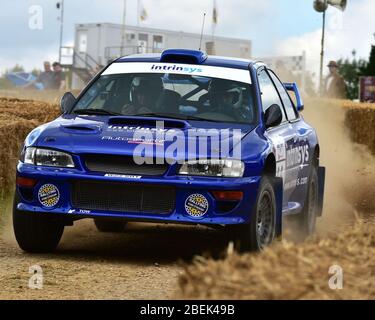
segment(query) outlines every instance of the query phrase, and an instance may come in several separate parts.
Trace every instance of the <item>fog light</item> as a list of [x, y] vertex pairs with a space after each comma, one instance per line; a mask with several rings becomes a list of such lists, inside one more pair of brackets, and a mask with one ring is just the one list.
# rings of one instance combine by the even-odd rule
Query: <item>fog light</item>
[[217, 201], [238, 201], [242, 200], [243, 196], [243, 192], [241, 191], [212, 191], [212, 193]]

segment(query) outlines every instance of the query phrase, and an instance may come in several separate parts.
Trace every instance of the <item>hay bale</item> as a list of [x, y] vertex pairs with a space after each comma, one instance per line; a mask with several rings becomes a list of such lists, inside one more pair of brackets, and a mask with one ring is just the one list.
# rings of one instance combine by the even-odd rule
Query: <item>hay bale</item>
[[52, 120], [59, 115], [59, 109], [57, 105], [44, 102], [38, 102], [30, 100], [24, 100], [13, 98], [0, 98], [0, 164], [0, 194], [4, 193], [6, 189], [15, 181], [15, 171], [18, 158], [22, 143], [29, 132], [36, 127], [41, 124]]
[[368, 147], [371, 153], [375, 155], [375, 103], [360, 103], [347, 100], [329, 99], [324, 99], [312, 98], [305, 101], [309, 108], [314, 108], [314, 105], [324, 105], [325, 108], [342, 108], [345, 114], [345, 125], [348, 130], [349, 128], [349, 135], [352, 141], [356, 143], [362, 144]]
[[[276, 244], [259, 254], [232, 254], [223, 260], [197, 259], [191, 266], [185, 266], [183, 274], [179, 278], [179, 292], [177, 298], [184, 299], [375, 299], [375, 293], [375, 232], [375, 224], [359, 222], [355, 227], [343, 232], [324, 239], [314, 238], [302, 244], [295, 244], [284, 242]], [[333, 290], [329, 288], [328, 281], [331, 276], [328, 272], [331, 265], [340, 265], [343, 270], [343, 290]]]
[[375, 108], [371, 107], [365, 107], [349, 106], [346, 112], [345, 123], [350, 131], [350, 137], [352, 141], [358, 143], [366, 145], [370, 149], [373, 154], [375, 154]]

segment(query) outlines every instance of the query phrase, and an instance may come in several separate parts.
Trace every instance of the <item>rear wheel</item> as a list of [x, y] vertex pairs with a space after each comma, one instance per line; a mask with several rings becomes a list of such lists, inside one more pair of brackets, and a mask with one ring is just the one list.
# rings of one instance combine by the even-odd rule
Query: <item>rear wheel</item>
[[236, 246], [239, 251], [258, 251], [263, 249], [273, 241], [275, 236], [276, 214], [276, 200], [273, 186], [269, 177], [263, 177], [259, 187], [257, 198], [254, 209], [251, 216], [250, 223], [241, 225], [234, 226], [233, 229]]
[[102, 232], [120, 232], [124, 231], [125, 227], [127, 223], [126, 221], [121, 221], [102, 219], [94, 219], [94, 222], [97, 229]]
[[53, 251], [57, 246], [62, 236], [64, 229], [64, 224], [62, 220], [55, 216], [51, 216], [47, 213], [45, 214], [34, 212], [25, 212], [17, 209], [17, 205], [19, 201], [19, 198], [16, 191], [13, 208], [13, 227], [16, 239], [21, 249], [27, 252], [38, 253], [44, 253]]

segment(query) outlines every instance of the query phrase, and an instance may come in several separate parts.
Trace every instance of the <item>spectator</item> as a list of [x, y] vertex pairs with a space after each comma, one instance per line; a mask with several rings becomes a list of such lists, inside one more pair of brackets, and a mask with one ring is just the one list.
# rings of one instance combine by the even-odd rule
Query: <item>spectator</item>
[[52, 66], [53, 66], [53, 74], [54, 72], [53, 80], [53, 84], [52, 88], [58, 90], [65, 90], [66, 85], [65, 76], [64, 72], [62, 71], [62, 67], [60, 63], [58, 62], [54, 62]]
[[330, 72], [325, 81], [325, 96], [329, 98], [343, 99], [345, 98], [346, 90], [346, 86], [343, 78], [342, 78], [338, 72], [338, 66], [337, 62], [331, 60], [327, 66], [329, 68], [329, 72]]
[[50, 62], [46, 61], [44, 63], [44, 71], [40, 73], [38, 77], [33, 81], [29, 83], [25, 86], [23, 87], [28, 88], [33, 86], [37, 83], [42, 83], [43, 87], [43, 89], [50, 89], [53, 87], [54, 75], [53, 71], [51, 70], [51, 66]]

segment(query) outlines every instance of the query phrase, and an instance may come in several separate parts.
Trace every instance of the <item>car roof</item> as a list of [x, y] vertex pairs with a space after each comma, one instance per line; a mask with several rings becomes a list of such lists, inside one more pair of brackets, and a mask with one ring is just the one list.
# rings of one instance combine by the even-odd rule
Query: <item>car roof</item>
[[160, 54], [151, 53], [145, 54], [135, 54], [122, 57], [118, 58], [115, 62], [149, 62], [153, 63], [164, 62], [180, 63], [184, 63], [179, 60], [174, 61], [173, 60], [164, 61], [163, 56], [173, 51], [172, 55], [176, 53], [181, 56], [190, 57], [193, 55], [203, 55], [204, 59], [194, 64], [223, 67], [242, 69], [248, 69], [257, 62], [249, 59], [245, 59], [230, 57], [226, 57], [210, 55], [206, 56], [204, 52], [196, 50], [170, 49], [166, 50]]

